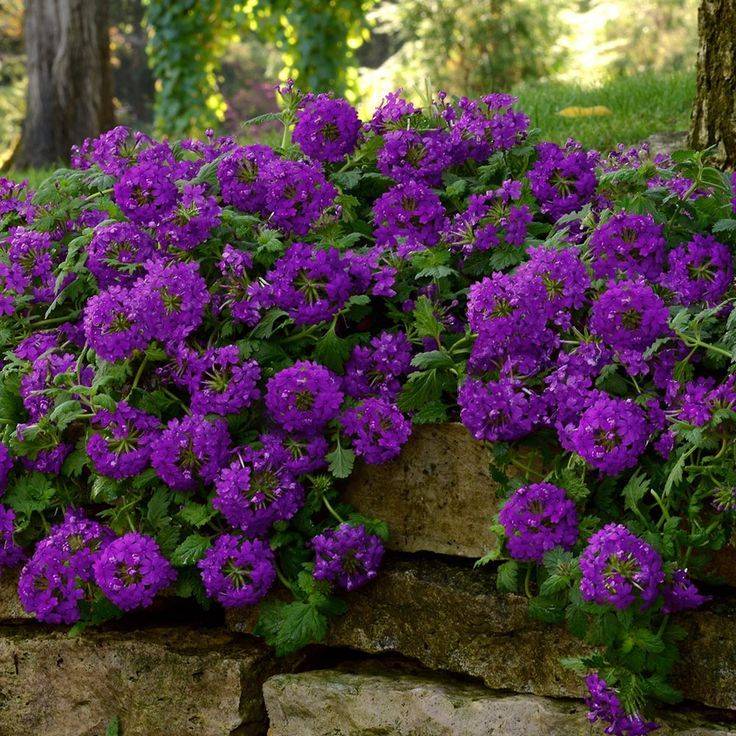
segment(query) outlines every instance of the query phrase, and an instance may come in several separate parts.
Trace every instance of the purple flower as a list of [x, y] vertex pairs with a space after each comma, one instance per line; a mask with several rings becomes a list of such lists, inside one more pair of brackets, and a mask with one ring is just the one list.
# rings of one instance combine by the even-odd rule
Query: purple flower
[[574, 247], [559, 249], [540, 246], [527, 251], [530, 260], [520, 265], [516, 273], [517, 278], [538, 280], [545, 288], [549, 308], [553, 322], [561, 327], [569, 328], [571, 320], [571, 311], [582, 308], [587, 302], [586, 292], [590, 285], [590, 279], [586, 269], [580, 258], [578, 249]]
[[396, 249], [400, 257], [404, 258], [412, 252], [436, 245], [447, 222], [444, 209], [437, 195], [428, 187], [420, 182], [410, 181], [394, 186], [376, 200], [373, 209], [376, 242], [379, 247], [390, 247]]
[[29, 279], [23, 273], [21, 267], [17, 265], [9, 266], [4, 263], [0, 262], [0, 317], [14, 315], [16, 308], [16, 301], [17, 297], [23, 294], [29, 285]]
[[504, 504], [499, 513], [499, 522], [503, 525], [510, 555], [516, 560], [541, 563], [546, 553], [555, 548], [572, 549], [578, 537], [578, 517], [575, 505], [567, 496], [563, 489], [548, 483], [537, 483], [518, 488]]
[[58, 377], [75, 370], [77, 359], [72, 353], [61, 354], [48, 352], [35, 359], [29, 373], [22, 377], [20, 387], [20, 394], [25, 408], [32, 422], [36, 422], [49, 413], [54, 405], [54, 399], [48, 392]]
[[73, 146], [71, 158], [73, 168], [85, 170], [96, 164], [105, 173], [111, 176], [120, 177], [136, 159], [143, 149], [153, 142], [149, 137], [139, 131], [132, 134], [127, 127], [117, 126], [95, 138], [88, 138], [84, 140], [81, 146]]
[[266, 189], [264, 203], [261, 212], [273, 226], [288, 235], [303, 236], [315, 225], [326, 209], [332, 205], [338, 192], [332, 184], [328, 182], [320, 168], [309, 163], [279, 159], [273, 159], [265, 165], [263, 172]]
[[307, 156], [324, 163], [337, 163], [353, 152], [358, 142], [361, 124], [356, 111], [344, 98], [333, 98], [326, 94], [306, 95], [301, 104], [301, 109], [297, 110], [296, 116], [297, 120], [293, 131], [292, 138]]
[[84, 333], [89, 346], [103, 359], [112, 362], [124, 360], [132, 356], [135, 351], [144, 349], [150, 341], [150, 335], [141, 315], [135, 289], [130, 289], [120, 286], [111, 286], [108, 290], [91, 297], [87, 302], [84, 312]]
[[326, 425], [339, 414], [343, 396], [337, 376], [324, 366], [308, 361], [299, 361], [292, 366], [281, 371], [270, 379], [267, 386], [266, 405], [271, 419], [288, 432], [304, 433], [309, 435], [321, 432]]
[[225, 204], [229, 204], [244, 212], [257, 213], [265, 206], [266, 190], [266, 184], [263, 178], [262, 170], [268, 162], [277, 158], [271, 147], [260, 145], [245, 146], [236, 148], [223, 157], [218, 166], [217, 174], [220, 185], [222, 199]]
[[649, 427], [646, 415], [642, 409], [631, 400], [613, 397], [603, 392], [594, 392], [594, 396], [580, 416], [558, 431], [560, 442], [566, 450], [577, 453], [592, 466], [606, 475], [615, 475], [627, 469], [635, 466], [640, 456], [644, 451], [649, 438]]
[[210, 349], [205, 352], [199, 364], [198, 377], [191, 399], [191, 411], [196, 414], [206, 414], [211, 413], [223, 415], [237, 413], [252, 405], [261, 395], [257, 387], [261, 374], [259, 364], [255, 360], [241, 361], [238, 347], [233, 345]]
[[678, 569], [673, 572], [670, 579], [666, 581], [663, 590], [664, 603], [661, 611], [666, 615], [696, 608], [711, 600], [710, 596], [701, 594], [690, 578], [686, 570]]
[[661, 226], [655, 222], [651, 215], [635, 215], [623, 211], [615, 214], [604, 223], [598, 226], [591, 236], [589, 247], [593, 259], [592, 266], [596, 278], [615, 278], [622, 274], [624, 278], [634, 279], [641, 276], [651, 281], [655, 281], [661, 276], [664, 265], [666, 245]]
[[378, 155], [377, 167], [380, 172], [398, 182], [420, 181], [429, 186], [440, 186], [442, 182], [442, 173], [452, 165], [451, 142], [447, 133], [443, 131], [426, 131], [420, 132], [408, 129], [387, 132], [384, 137], [384, 144]]
[[135, 165], [126, 171], [114, 185], [114, 199], [125, 215], [133, 222], [145, 227], [156, 227], [171, 213], [176, 205], [178, 194], [177, 189], [172, 180], [172, 171], [156, 162], [150, 161]]
[[332, 319], [337, 312], [343, 308], [352, 295], [365, 293], [370, 283], [371, 273], [370, 267], [350, 254], [342, 254], [335, 248], [323, 248], [305, 243], [298, 242], [291, 245], [282, 258], [277, 261], [273, 269], [266, 274], [262, 297], [257, 289], [255, 295], [263, 301], [286, 311], [296, 324], [315, 324]]
[[100, 291], [114, 285], [130, 286], [142, 271], [142, 264], [154, 255], [154, 244], [149, 235], [132, 223], [126, 222], [118, 222], [96, 228], [95, 233], [87, 248], [86, 267], [95, 278]]
[[201, 324], [205, 308], [209, 301], [207, 285], [200, 273], [198, 264], [177, 262], [166, 264], [160, 261], [150, 261], [146, 266], [147, 274], [135, 283], [136, 306], [147, 333], [154, 339], [169, 343], [182, 341]]
[[399, 89], [386, 95], [374, 112], [371, 121], [365, 124], [365, 129], [380, 135], [388, 131], [406, 127], [407, 119], [420, 111], [415, 106], [401, 96], [403, 89]]
[[689, 242], [670, 251], [668, 258], [668, 272], [661, 278], [661, 283], [675, 294], [679, 302], [687, 306], [699, 302], [704, 302], [708, 305], [714, 305], [722, 298], [733, 282], [733, 258], [729, 247], [715, 240], [712, 236], [695, 234]]
[[260, 439], [263, 444], [263, 451], [272, 457], [277, 458], [279, 463], [294, 476], [315, 472], [327, 466], [326, 456], [330, 446], [323, 435], [316, 435], [305, 438], [294, 436], [279, 431], [275, 431], [262, 435]]
[[520, 380], [509, 377], [502, 377], [495, 381], [484, 382], [474, 378], [468, 378], [462, 385], [458, 393], [458, 404], [461, 408], [460, 417], [462, 422], [474, 437], [479, 440], [496, 441], [508, 441], [518, 439], [530, 433], [543, 419], [543, 403], [539, 397], [523, 385]]
[[618, 696], [597, 673], [586, 676], [585, 681], [590, 696], [584, 700], [589, 710], [587, 717], [591, 724], [599, 720], [606, 724], [605, 733], [614, 736], [645, 736], [660, 727], [655, 723], [646, 721], [638, 714], [626, 714]]
[[0, 568], [8, 568], [17, 566], [24, 558], [23, 550], [14, 542], [14, 527], [15, 515], [14, 511], [0, 504]]
[[602, 605], [612, 605], [618, 609], [625, 609], [638, 600], [646, 607], [650, 606], [658, 596], [665, 578], [660, 554], [621, 524], [608, 524], [590, 538], [579, 562], [582, 575], [580, 589], [583, 599]]
[[579, 210], [593, 198], [597, 184], [595, 169], [598, 154], [584, 151], [581, 146], [573, 141], [569, 141], [564, 149], [553, 143], [542, 143], [537, 146], [538, 158], [528, 174], [528, 178], [532, 193], [539, 202], [541, 211], [555, 221], [565, 215]]
[[550, 358], [552, 351], [558, 344], [558, 338], [546, 325], [555, 316], [543, 280], [526, 278], [524, 274], [511, 276], [497, 272], [470, 286], [468, 297], [468, 324], [477, 335], [468, 365], [470, 372], [480, 372], [510, 364], [523, 374], [532, 374], [539, 370]]
[[39, 542], [33, 555], [23, 568], [19, 577], [18, 590], [19, 599], [25, 611], [33, 615], [41, 622], [53, 624], [72, 624], [80, 618], [79, 604], [86, 596], [85, 589], [80, 583], [61, 548], [50, 537]]
[[669, 334], [668, 322], [669, 312], [663, 300], [655, 294], [651, 288], [642, 281], [625, 281], [610, 286], [593, 304], [590, 317], [590, 330], [614, 350], [623, 364], [632, 375], [646, 372], [647, 368], [644, 358], [644, 353], [656, 340]]
[[28, 291], [29, 287], [34, 300], [38, 303], [45, 304], [52, 302], [56, 291], [56, 278], [54, 271], [56, 256], [56, 247], [49, 233], [32, 231], [18, 226], [12, 231], [5, 244], [8, 260], [3, 279], [12, 290], [18, 293], [22, 290]]
[[468, 206], [466, 210], [457, 214], [447, 228], [445, 237], [452, 250], [462, 253], [466, 257], [475, 252], [485, 252], [504, 243], [517, 246], [522, 246], [526, 238], [528, 225], [532, 220], [532, 213], [526, 205], [515, 205], [511, 203], [521, 197], [521, 184], [507, 179], [499, 189], [489, 191], [484, 194], [471, 195], [468, 200]]
[[93, 565], [96, 555], [115, 537], [109, 528], [93, 520], [87, 519], [83, 514], [68, 511], [63, 522], [52, 528], [49, 536], [38, 543], [32, 556], [24, 567], [19, 578], [18, 592], [23, 608], [44, 623], [73, 623], [80, 618], [79, 604], [87, 595], [87, 586], [93, 577]]
[[404, 332], [391, 333], [383, 332], [371, 340], [369, 346], [356, 346], [345, 366], [345, 375], [343, 379], [343, 387], [347, 395], [357, 399], [373, 396], [379, 396], [393, 401], [401, 390], [401, 378], [410, 371], [412, 356], [412, 346]]
[[[40, 450], [33, 458], [25, 456], [21, 458], [21, 462], [24, 468], [33, 471], [58, 476], [65, 460], [74, 447], [70, 443], [62, 442], [51, 449]], [[20, 435], [20, 428], [18, 431]]]
[[204, 243], [210, 237], [212, 232], [220, 223], [221, 210], [214, 197], [205, 194], [205, 185], [186, 184], [175, 208], [157, 229], [159, 243], [168, 248], [189, 251]]
[[230, 438], [226, 423], [220, 418], [210, 421], [201, 416], [194, 415], [171, 420], [160, 436], [153, 441], [151, 448], [151, 463], [161, 479], [174, 490], [187, 492], [195, 489], [198, 482], [212, 483], [229, 456]]
[[161, 424], [158, 419], [121, 401], [114, 411], [99, 410], [91, 422], [98, 430], [89, 437], [86, 448], [96, 472], [111, 478], [120, 479], [132, 477], [142, 472], [148, 465], [151, 452], [151, 445]]
[[7, 487], [9, 475], [13, 468], [14, 460], [7, 445], [1, 442], [0, 443], [0, 496], [4, 493]]
[[457, 145], [466, 150], [466, 156], [481, 162], [487, 160], [492, 153], [501, 150], [508, 150], [524, 140], [529, 126], [529, 119], [524, 113], [514, 110], [513, 106], [519, 99], [511, 95], [495, 93], [476, 99], [460, 98], [458, 105], [461, 114], [453, 126], [453, 136]]
[[224, 534], [219, 536], [198, 563], [206, 593], [226, 607], [235, 607], [256, 604], [266, 595], [276, 579], [276, 570], [274, 556], [267, 542], [258, 539], [250, 541], [238, 535]]
[[222, 278], [217, 282], [213, 305], [216, 311], [221, 312], [228, 307], [234, 319], [250, 326], [256, 325], [261, 318], [261, 309], [266, 306], [268, 299], [268, 291], [259, 284], [254, 283], [249, 272], [253, 265], [253, 259], [251, 254], [237, 249], [230, 245], [225, 245], [218, 267]]
[[236, 451], [234, 460], [229, 466], [222, 469], [215, 480], [215, 495], [211, 504], [221, 512], [231, 526], [241, 530], [249, 538], [260, 536], [266, 533], [275, 522], [289, 520], [302, 507], [304, 494], [303, 489], [296, 481], [294, 476], [283, 463], [283, 455], [270, 453], [267, 447], [260, 451], [244, 446]]
[[314, 579], [327, 581], [349, 591], [359, 588], [376, 577], [384, 552], [383, 544], [377, 536], [368, 533], [363, 525], [354, 526], [344, 523], [336, 529], [329, 529], [313, 538], [311, 544], [315, 551], [315, 564], [313, 573]]
[[395, 405], [382, 398], [367, 398], [343, 414], [341, 421], [344, 433], [351, 438], [356, 455], [363, 457], [368, 464], [381, 464], [396, 457], [411, 435], [412, 425]]
[[124, 611], [150, 606], [158, 592], [169, 586], [176, 578], [176, 574], [170, 563], [161, 553], [158, 545], [153, 538], [136, 532], [130, 532], [113, 541], [102, 549], [97, 555], [93, 565], [95, 581], [107, 598]]

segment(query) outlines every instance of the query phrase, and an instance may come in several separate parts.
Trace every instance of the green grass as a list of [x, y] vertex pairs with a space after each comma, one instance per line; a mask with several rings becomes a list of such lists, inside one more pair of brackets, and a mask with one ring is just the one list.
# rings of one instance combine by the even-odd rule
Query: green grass
[[[524, 83], [512, 91], [520, 98], [519, 106], [531, 117], [533, 125], [540, 128], [544, 138], [563, 144], [568, 137], [574, 137], [587, 147], [605, 151], [614, 147], [617, 143], [634, 144], [642, 141], [654, 133], [682, 131], [688, 128], [691, 107], [695, 92], [694, 72], [669, 74], [648, 73], [610, 81], [594, 88], [576, 83], [550, 82]], [[590, 117], [562, 117], [557, 113], [567, 107], [588, 107], [604, 106], [612, 110], [610, 115]]]

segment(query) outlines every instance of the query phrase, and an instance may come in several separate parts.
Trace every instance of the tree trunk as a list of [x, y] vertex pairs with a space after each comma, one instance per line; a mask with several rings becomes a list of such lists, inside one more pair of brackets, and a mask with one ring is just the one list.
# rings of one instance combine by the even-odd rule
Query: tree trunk
[[697, 95], [691, 118], [690, 145], [694, 148], [701, 149], [717, 145], [717, 159], [726, 166], [736, 166], [736, 0], [701, 0], [698, 14], [699, 46], [697, 65]]
[[19, 144], [11, 160], [12, 165], [19, 168], [43, 166], [68, 160], [71, 146], [88, 137], [94, 136], [114, 125], [108, 20], [108, 0], [26, 0], [25, 43], [27, 58], [28, 84], [26, 115]]

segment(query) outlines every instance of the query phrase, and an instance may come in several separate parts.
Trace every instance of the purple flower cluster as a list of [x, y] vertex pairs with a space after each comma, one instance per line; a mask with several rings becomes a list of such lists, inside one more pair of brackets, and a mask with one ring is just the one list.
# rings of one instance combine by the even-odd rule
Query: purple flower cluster
[[538, 159], [527, 175], [532, 193], [537, 198], [542, 212], [555, 221], [564, 216], [580, 209], [592, 200], [597, 184], [595, 169], [597, 162], [597, 155], [582, 149], [580, 145], [573, 141], [569, 141], [564, 149], [553, 143], [542, 143], [537, 147]]
[[513, 204], [521, 198], [522, 188], [521, 182], [509, 180], [503, 183], [501, 187], [481, 195], [471, 195], [468, 199], [468, 206], [466, 210], [455, 215], [447, 229], [445, 237], [451, 248], [467, 256], [475, 252], [484, 252], [495, 248], [504, 243], [516, 246], [522, 246], [526, 238], [529, 223], [534, 219], [530, 208], [524, 204]]
[[361, 587], [376, 577], [384, 552], [383, 545], [378, 537], [368, 532], [363, 525], [354, 526], [345, 523], [334, 529], [329, 529], [313, 538], [312, 543], [315, 553], [315, 563], [313, 575], [316, 580], [324, 580], [348, 591], [354, 590]]
[[351, 438], [355, 452], [370, 464], [380, 464], [395, 458], [411, 435], [411, 424], [396, 406], [381, 398], [366, 398], [355, 407], [345, 412], [341, 419], [342, 428], [347, 436]]
[[567, 496], [563, 489], [549, 483], [537, 483], [518, 488], [505, 503], [499, 513], [499, 521], [504, 528], [507, 546], [512, 557], [518, 560], [541, 563], [546, 553], [555, 548], [572, 549], [578, 537], [578, 517], [575, 505]]
[[591, 537], [580, 559], [580, 567], [582, 574], [580, 589], [583, 599], [602, 605], [611, 605], [618, 609], [627, 608], [637, 601], [644, 607], [650, 606], [659, 595], [661, 586], [665, 579], [661, 556], [650, 545], [637, 537], [620, 524], [609, 524]]
[[242, 531], [249, 538], [260, 536], [266, 533], [275, 522], [289, 520], [298, 511], [303, 502], [303, 490], [293, 474], [285, 465], [281, 453], [274, 454], [265, 449], [260, 451], [249, 448], [241, 448], [230, 465], [222, 469], [215, 480], [215, 496], [211, 504], [221, 512], [231, 526]]
[[600, 721], [606, 724], [605, 733], [614, 736], [645, 736], [660, 727], [656, 723], [647, 721], [638, 714], [627, 714], [623, 707], [617, 694], [596, 672], [585, 677], [585, 682], [590, 695], [585, 699], [585, 703], [589, 710], [587, 717], [591, 724]]
[[174, 582], [176, 574], [172, 566], [161, 553], [157, 543], [152, 538], [136, 532], [129, 532], [106, 545], [95, 558], [93, 567], [95, 581], [107, 598], [124, 611], [150, 606], [156, 594]]
[[198, 565], [201, 572], [203, 584], [208, 595], [227, 607], [237, 607], [256, 604], [266, 595], [276, 579], [276, 570], [274, 556], [267, 543], [259, 539], [251, 540], [232, 534], [223, 534], [217, 538]]
[[281, 371], [268, 381], [265, 402], [271, 419], [288, 432], [311, 435], [322, 431], [329, 422], [338, 416], [344, 395], [340, 388], [340, 382], [337, 376], [324, 366], [308, 361], [299, 361], [292, 366]]
[[293, 131], [292, 138], [307, 156], [324, 163], [337, 163], [353, 152], [358, 142], [361, 124], [356, 111], [345, 99], [333, 98], [325, 94], [320, 94], [315, 96], [308, 95], [302, 102], [302, 107], [297, 112], [297, 121]]

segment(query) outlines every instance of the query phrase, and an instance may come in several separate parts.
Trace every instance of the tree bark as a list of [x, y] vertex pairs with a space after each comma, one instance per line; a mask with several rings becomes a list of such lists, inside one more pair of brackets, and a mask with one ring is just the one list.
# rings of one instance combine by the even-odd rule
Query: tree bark
[[27, 58], [28, 84], [26, 115], [19, 143], [10, 163], [19, 168], [43, 166], [68, 160], [71, 146], [79, 143], [85, 138], [97, 135], [114, 124], [110, 59], [108, 0], [26, 0], [25, 43]]
[[699, 45], [697, 64], [697, 94], [691, 118], [690, 146], [697, 149], [716, 146], [718, 162], [731, 167], [736, 166], [736, 0], [701, 0], [698, 13]]

